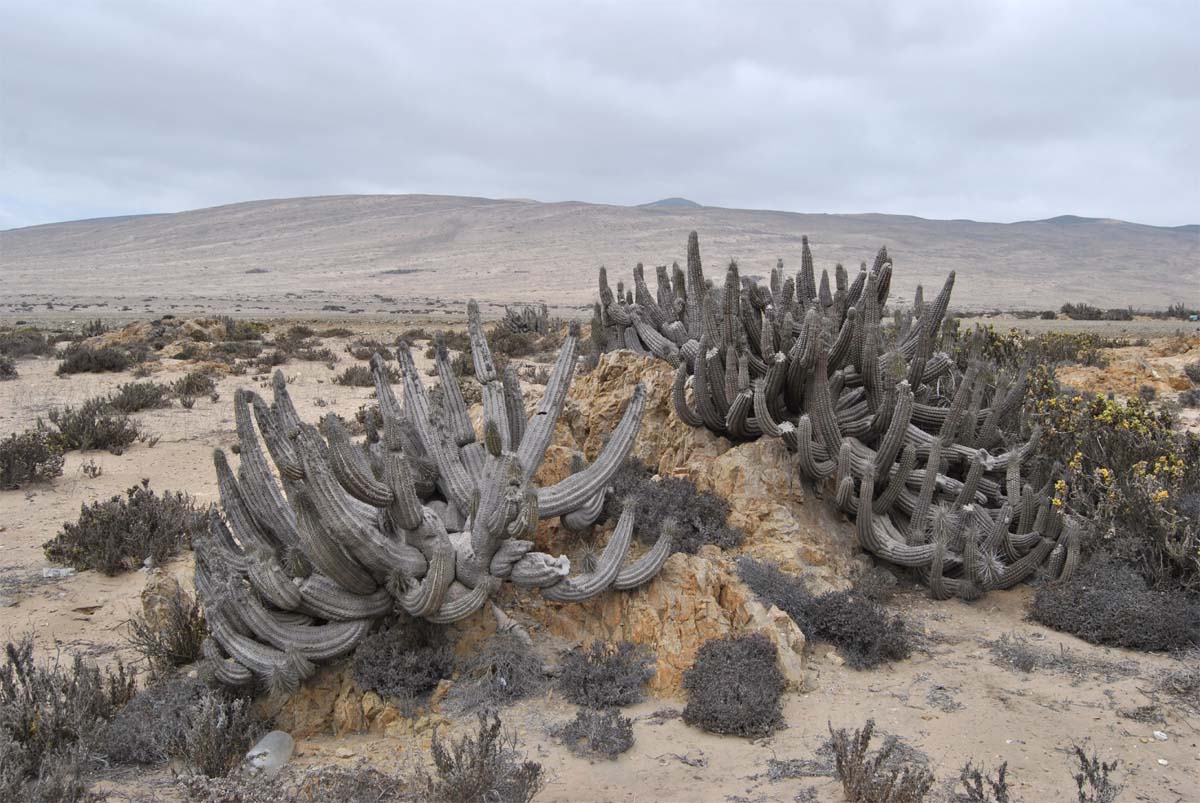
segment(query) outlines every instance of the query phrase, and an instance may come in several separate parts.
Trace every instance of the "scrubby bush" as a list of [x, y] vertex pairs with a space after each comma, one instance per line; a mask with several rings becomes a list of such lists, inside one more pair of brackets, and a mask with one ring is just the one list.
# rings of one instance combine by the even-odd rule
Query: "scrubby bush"
[[147, 479], [142, 484], [128, 489], [124, 497], [114, 496], [108, 500], [83, 505], [77, 522], [64, 524], [62, 532], [44, 545], [45, 555], [53, 562], [68, 565], [80, 570], [94, 569], [110, 575], [138, 568], [148, 559], [155, 565], [162, 565], [190, 543], [191, 535], [206, 523], [206, 513], [195, 506], [190, 497], [180, 492], [165, 492], [161, 497], [151, 490]]
[[644, 646], [626, 642], [612, 644], [596, 641], [587, 648], [576, 647], [563, 655], [557, 685], [564, 697], [572, 703], [596, 709], [627, 706], [641, 701], [645, 685], [655, 674], [655, 659]]
[[265, 730], [265, 724], [245, 699], [228, 697], [222, 692], [210, 692], [189, 709], [183, 723], [181, 738], [170, 746], [171, 756], [180, 760], [190, 771], [210, 777], [224, 776], [240, 762], [248, 750]]
[[86, 373], [118, 372], [126, 370], [136, 361], [127, 351], [113, 346], [102, 346], [96, 347], [78, 343], [72, 344], [62, 351], [60, 364], [56, 370], [59, 375]]
[[218, 319], [223, 327], [222, 340], [232, 342], [241, 342], [258, 340], [268, 329], [267, 325], [259, 322], [235, 319], [229, 316], [223, 316]]
[[1079, 763], [1079, 770], [1074, 776], [1077, 787], [1079, 803], [1114, 803], [1123, 787], [1112, 778], [1112, 773], [1119, 767], [1120, 761], [1103, 762], [1094, 754], [1089, 758], [1081, 746], [1074, 745], [1072, 753]]
[[1178, 402], [1183, 407], [1193, 408], [1200, 407], [1200, 388], [1193, 388], [1180, 392], [1178, 396]]
[[193, 371], [171, 384], [171, 392], [176, 396], [181, 398], [189, 396], [193, 397], [209, 395], [215, 390], [216, 384], [212, 377], [201, 371]]
[[[7, 644], [0, 672], [0, 800], [77, 800], [86, 787], [81, 777], [83, 764], [96, 746], [98, 736], [115, 714], [134, 694], [136, 682], [120, 663], [113, 669], [102, 671], [75, 655], [70, 663], [37, 664], [33, 658], [33, 640], [28, 636], [16, 644]], [[55, 799], [54, 793], [72, 793]]]
[[0, 354], [0, 381], [16, 380], [19, 375], [15, 364], [13, 360], [5, 355]]
[[1088, 562], [1066, 581], [1049, 582], [1041, 586], [1035, 595], [1030, 613], [1032, 619], [1049, 627], [1072, 634], [1092, 643], [1150, 651], [1183, 649], [1200, 641], [1200, 605], [1183, 592], [1156, 591], [1148, 589], [1144, 580], [1132, 569], [1109, 557], [1101, 555]]
[[197, 599], [176, 584], [170, 592], [159, 597], [156, 603], [156, 615], [152, 622], [142, 614], [133, 615], [128, 624], [128, 640], [146, 660], [153, 676], [159, 678], [167, 676], [176, 668], [193, 662], [201, 658], [201, 646], [208, 633], [202, 607]]
[[[374, 376], [370, 367], [366, 365], [355, 364], [348, 367], [333, 379], [336, 384], [354, 387], [374, 387]], [[389, 382], [395, 383], [401, 379], [398, 372], [393, 366], [386, 366], [386, 372]]]
[[617, 710], [597, 711], [583, 709], [578, 711], [574, 719], [553, 731], [553, 735], [575, 755], [586, 758], [601, 757], [614, 760], [634, 744], [632, 720], [622, 716]]
[[472, 654], [450, 692], [449, 700], [454, 707], [464, 711], [500, 706], [539, 693], [545, 687], [546, 679], [543, 664], [534, 652], [530, 643], [513, 632], [497, 632]]
[[31, 327], [16, 327], [18, 328], [0, 330], [0, 354], [13, 359], [36, 356], [48, 356], [54, 353], [54, 342], [45, 334]]
[[408, 704], [427, 696], [442, 680], [451, 676], [454, 670], [454, 656], [441, 631], [420, 620], [412, 620], [371, 635], [360, 644], [354, 653], [353, 676], [359, 688]]
[[833, 644], [849, 666], [860, 669], [873, 667], [883, 663], [907, 658], [911, 651], [906, 623], [899, 617], [889, 617], [884, 608], [857, 590], [829, 592], [816, 596], [809, 592], [800, 578], [783, 572], [777, 566], [742, 556], [738, 562], [739, 576], [764, 604], [777, 606], [792, 618], [809, 639]]
[[969, 760], [960, 772], [959, 782], [961, 789], [957, 796], [957, 800], [963, 803], [1012, 803], [1007, 780], [1007, 762], [1002, 762], [993, 778], [991, 773], [974, 766]]
[[202, 680], [181, 674], [140, 691], [115, 716], [106, 726], [99, 742], [102, 754], [114, 763], [130, 765], [153, 765], [165, 763], [173, 751], [183, 742], [189, 714], [201, 701], [212, 693]]
[[658, 540], [664, 521], [673, 520], [677, 526], [672, 551], [694, 554], [704, 544], [714, 544], [723, 549], [737, 548], [745, 537], [741, 531], [727, 524], [730, 507], [726, 501], [709, 492], [699, 492], [690, 480], [676, 477], [664, 477], [654, 482], [651, 471], [639, 460], [631, 457], [617, 472], [611, 480], [615, 493], [609, 495], [605, 513], [615, 520], [620, 514], [623, 499], [634, 502], [638, 525], [636, 532], [638, 538], [647, 544]]
[[78, 450], [105, 449], [116, 455], [123, 453], [124, 449], [138, 439], [141, 433], [136, 422], [127, 415], [112, 408], [107, 397], [92, 397], [77, 407], [68, 406], [51, 409], [48, 414], [49, 425], [38, 419], [38, 429], [47, 431], [51, 439], [64, 451]]
[[442, 740], [436, 732], [430, 747], [436, 776], [420, 771], [414, 783], [417, 799], [455, 801], [466, 803], [486, 803], [493, 801], [528, 803], [540, 790], [543, 783], [541, 764], [521, 759], [518, 740], [512, 734], [503, 732], [501, 721], [495, 712], [479, 713], [479, 729], [476, 736], [464, 736], [457, 740]]
[[356, 359], [366, 361], [371, 359], [374, 354], [378, 354], [385, 360], [394, 360], [395, 356], [389, 347], [381, 341], [370, 339], [360, 338], [347, 345], [346, 351]]
[[883, 746], [873, 755], [870, 751], [870, 742], [873, 736], [875, 724], [873, 720], [868, 720], [864, 727], [850, 734], [844, 729], [835, 730], [829, 724], [830, 742], [835, 761], [835, 773], [842, 785], [845, 798], [850, 803], [921, 803], [934, 785], [934, 777], [926, 768], [917, 765], [895, 766], [890, 762], [899, 742], [895, 737], [887, 738]]
[[1067, 303], [1062, 306], [1060, 311], [1072, 320], [1101, 320], [1104, 315], [1104, 310], [1085, 303]]
[[165, 385], [151, 381], [123, 383], [108, 399], [108, 405], [118, 411], [125, 413], [133, 413], [145, 410], [166, 407], [170, 405], [169, 393], [170, 389]]
[[1185, 364], [1183, 371], [1188, 378], [1188, 379], [1196, 385], [1200, 385], [1200, 360]]
[[692, 666], [683, 675], [683, 686], [687, 694], [687, 704], [682, 715], [685, 722], [711, 732], [752, 737], [769, 735], [782, 724], [780, 698], [785, 686], [785, 680], [777, 665], [777, 649], [765, 635], [756, 633], [741, 636], [732, 635], [706, 642], [700, 649]]
[[0, 441], [0, 490], [12, 490], [35, 482], [47, 482], [63, 473], [62, 447], [46, 432], [39, 429], [17, 434], [15, 433]]

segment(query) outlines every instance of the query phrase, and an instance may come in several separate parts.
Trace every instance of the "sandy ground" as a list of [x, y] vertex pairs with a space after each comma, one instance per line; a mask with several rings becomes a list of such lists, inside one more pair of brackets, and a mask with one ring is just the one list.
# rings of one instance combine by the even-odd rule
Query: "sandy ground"
[[[652, 719], [655, 710], [684, 707], [681, 700], [650, 700], [625, 713], [636, 718], [634, 748], [615, 762], [591, 762], [573, 757], [546, 734], [550, 727], [570, 719], [573, 709], [553, 695], [514, 706], [503, 715], [550, 777], [541, 801], [791, 801], [811, 789], [814, 800], [842, 800], [839, 786], [830, 777], [768, 780], [768, 759], [813, 759], [828, 735], [827, 726], [857, 728], [868, 718], [926, 755], [940, 782], [952, 780], [967, 759], [991, 768], [1006, 760], [1017, 799], [1029, 801], [1074, 799], [1070, 747], [1085, 743], [1105, 760], [1121, 759], [1124, 800], [1189, 801], [1200, 800], [1200, 717], [1155, 694], [1155, 676], [1179, 665], [1177, 659], [1095, 647], [1024, 621], [1030, 588], [991, 594], [975, 604], [935, 603], [913, 588], [902, 591], [896, 605], [921, 633], [920, 647], [909, 660], [873, 671], [853, 671], [823, 645], [814, 646], [804, 691], [786, 695], [786, 729], [766, 739], [752, 741], [708, 735], [675, 720]], [[201, 398], [190, 412], [177, 406], [137, 415], [158, 444], [136, 444], [119, 457], [101, 452], [68, 453], [64, 475], [50, 485], [0, 493], [0, 637], [11, 639], [33, 631], [41, 653], [79, 649], [104, 660], [134, 657], [123, 641], [123, 624], [136, 609], [146, 574], [137, 571], [111, 579], [90, 571], [63, 579], [47, 579], [41, 545], [78, 514], [79, 505], [116, 494], [146, 477], [157, 490], [185, 490], [204, 503], [217, 498], [210, 450], [234, 443], [231, 400], [235, 387], [252, 385], [251, 377], [223, 377], [217, 404]], [[129, 374], [56, 377], [54, 360], [22, 360], [20, 380], [0, 383], [0, 433], [27, 428], [52, 405], [77, 402], [131, 380]], [[379, 737], [353, 736], [302, 740], [296, 761], [304, 763], [351, 762], [363, 756], [385, 768], [422, 758], [418, 742]], [[330, 369], [313, 362], [284, 366], [301, 416], [310, 421], [331, 410], [348, 416], [369, 399], [372, 390], [332, 385]], [[1025, 673], [997, 662], [989, 645], [1006, 633], [1020, 636], [1037, 649], [1064, 656], [1063, 667]], [[1164, 721], [1149, 724], [1124, 717], [1119, 712], [1157, 703]], [[184, 374], [186, 365], [167, 359], [154, 379], [168, 381]], [[162, 772], [122, 781], [121, 787], [158, 786], [165, 778]], [[190, 556], [183, 556], [168, 568], [183, 580], [190, 574]], [[91, 460], [103, 470], [94, 480], [84, 475], [80, 466]], [[325, 344], [340, 353], [345, 341], [329, 340]], [[342, 353], [338, 372], [353, 360]], [[1167, 741], [1155, 740], [1154, 730], [1165, 732]]]

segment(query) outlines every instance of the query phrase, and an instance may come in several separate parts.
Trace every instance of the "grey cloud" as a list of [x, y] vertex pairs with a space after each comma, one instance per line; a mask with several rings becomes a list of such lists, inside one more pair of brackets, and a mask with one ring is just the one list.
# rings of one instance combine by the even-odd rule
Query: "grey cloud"
[[1070, 213], [1168, 225], [1198, 222], [1200, 161], [1194, 141], [1200, 126], [1200, 52], [1190, 37], [1200, 23], [1197, 3], [1045, 3], [1041, 2], [739, 3], [247, 3], [216, 0], [202, 4], [9, 2], [0, 16], [0, 228], [79, 217], [176, 210], [264, 197], [362, 192], [419, 192], [633, 203], [680, 194], [708, 204], [825, 212], [888, 212], [1012, 221]]

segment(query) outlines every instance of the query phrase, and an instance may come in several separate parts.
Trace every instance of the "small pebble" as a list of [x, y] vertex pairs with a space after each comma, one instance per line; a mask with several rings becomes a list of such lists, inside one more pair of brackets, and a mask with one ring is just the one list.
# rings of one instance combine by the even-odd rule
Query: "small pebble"
[[342, 747], [335, 750], [335, 755], [339, 758], [347, 759], [355, 756], [355, 753], [347, 748]]
[[1157, 730], [1153, 732], [1154, 738], [1159, 741], [1163, 741], [1164, 742], [1168, 740], [1168, 735], [1162, 731]]
[[1165, 759], [1158, 759], [1157, 763], [1162, 766], [1168, 766], [1169, 762]]

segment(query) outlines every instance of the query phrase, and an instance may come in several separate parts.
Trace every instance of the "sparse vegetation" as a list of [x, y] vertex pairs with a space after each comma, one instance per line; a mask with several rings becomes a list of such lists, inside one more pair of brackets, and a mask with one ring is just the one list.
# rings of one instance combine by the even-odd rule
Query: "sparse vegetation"
[[108, 399], [108, 405], [119, 412], [128, 413], [133, 413], [145, 410], [166, 407], [170, 405], [169, 388], [162, 384], [150, 381], [123, 383]]
[[454, 656], [442, 633], [419, 619], [400, 623], [370, 636], [357, 648], [354, 655], [353, 676], [359, 687], [396, 701], [407, 707], [427, 696], [445, 678], [449, 678], [454, 672]]
[[18, 643], [7, 644], [0, 672], [0, 800], [67, 801], [83, 800], [88, 785], [83, 776], [89, 758], [97, 746], [97, 738], [118, 710], [134, 695], [136, 680], [119, 662], [114, 669], [102, 671], [75, 655], [69, 663], [56, 661], [44, 665], [33, 660], [33, 639], [27, 636]]
[[449, 700], [456, 709], [467, 711], [498, 707], [540, 692], [546, 684], [544, 667], [529, 643], [512, 632], [497, 632], [470, 657], [450, 692]]
[[961, 789], [956, 798], [963, 803], [1012, 803], [1007, 781], [1007, 762], [1002, 762], [996, 771], [995, 777], [989, 772], [974, 766], [970, 760], [961, 770], [959, 781]]
[[758, 633], [710, 640], [701, 647], [692, 666], [684, 673], [683, 684], [688, 699], [682, 716], [685, 722], [711, 732], [749, 737], [768, 736], [782, 724], [780, 697], [785, 687], [785, 681], [777, 665], [776, 645]]
[[0, 354], [14, 360], [28, 357], [49, 356], [54, 353], [54, 341], [44, 333], [32, 327], [18, 327], [9, 329], [0, 329]]
[[38, 419], [37, 429], [47, 431], [52, 441], [63, 451], [78, 450], [105, 449], [118, 456], [141, 435], [138, 424], [126, 414], [113, 408], [107, 397], [94, 397], [85, 401], [78, 407], [67, 406], [51, 409], [48, 413], [49, 425]]
[[187, 494], [166, 492], [160, 496], [149, 488], [149, 483], [146, 479], [142, 484], [128, 489], [124, 497], [114, 496], [108, 500], [83, 505], [77, 522], [64, 524], [62, 532], [44, 545], [46, 557], [53, 562], [68, 565], [78, 570], [93, 569], [111, 575], [138, 568], [148, 559], [154, 565], [162, 565], [190, 543], [191, 534], [205, 524], [206, 512], [197, 508]]
[[44, 430], [33, 430], [18, 434], [14, 433], [0, 441], [0, 490], [13, 490], [33, 483], [46, 482], [62, 475], [64, 463], [61, 446]]
[[74, 343], [65, 348], [61, 353], [61, 362], [57, 369], [59, 375], [87, 373], [122, 372], [138, 361], [126, 351], [114, 346], [105, 346], [95, 347], [84, 344]]
[[224, 776], [240, 762], [249, 748], [265, 729], [262, 721], [253, 711], [248, 700], [230, 697], [222, 692], [209, 692], [187, 711], [180, 739], [171, 745], [170, 753], [193, 772], [210, 777]]
[[[336, 384], [354, 387], [374, 387], [374, 377], [369, 365], [354, 364], [348, 367], [333, 379]], [[394, 383], [400, 381], [399, 373], [395, 368], [389, 365], [386, 369], [389, 381]]]
[[1119, 761], [1103, 762], [1094, 754], [1089, 758], [1081, 746], [1075, 745], [1072, 752], [1079, 764], [1079, 771], [1073, 776], [1077, 786], [1079, 803], [1114, 803], [1123, 787], [1111, 776], [1119, 766]]
[[168, 676], [175, 668], [194, 662], [201, 657], [201, 646], [208, 633], [202, 609], [197, 599], [176, 584], [170, 593], [161, 596], [155, 603], [156, 614], [152, 622], [143, 614], [134, 615], [129, 622], [128, 640], [149, 664], [152, 677], [161, 678]]
[[138, 692], [113, 718], [107, 725], [100, 740], [100, 748], [103, 755], [115, 763], [129, 765], [155, 765], [165, 763], [176, 748], [183, 740], [189, 712], [211, 693], [202, 680], [181, 674], [152, 685]]
[[414, 784], [418, 799], [456, 801], [464, 803], [486, 803], [493, 801], [528, 803], [539, 791], [543, 783], [541, 764], [521, 758], [516, 737], [503, 731], [501, 720], [495, 712], [480, 713], [478, 733], [474, 737], [466, 735], [457, 740], [443, 739], [436, 733], [430, 748], [436, 775], [419, 772]]
[[0, 353], [0, 381], [14, 380], [18, 378], [19, 374], [14, 361], [9, 357]]
[[575, 704], [596, 709], [627, 706], [641, 701], [646, 683], [655, 675], [654, 658], [645, 647], [628, 642], [613, 644], [596, 641], [587, 648], [577, 647], [563, 655], [557, 686], [565, 698]]
[[846, 800], [852, 803], [921, 803], [935, 784], [933, 774], [923, 767], [910, 764], [900, 767], [890, 763], [898, 743], [895, 737], [888, 737], [881, 748], [873, 754], [869, 750], [876, 723], [869, 719], [864, 727], [850, 734], [844, 729], [835, 729], [830, 725], [830, 742], [834, 756], [836, 776], [842, 785]]
[[1145, 582], [1135, 571], [1107, 556], [1099, 556], [1083, 566], [1070, 580], [1046, 583], [1037, 590], [1030, 612], [1031, 618], [1042, 624], [1077, 636], [1089, 642], [1145, 651], [1177, 650], [1184, 649], [1200, 641], [1200, 605], [1183, 592], [1155, 591], [1147, 588]]
[[777, 606], [792, 618], [809, 639], [829, 642], [836, 646], [848, 665], [854, 668], [870, 668], [883, 663], [907, 658], [911, 651], [906, 623], [899, 617], [889, 617], [881, 606], [856, 590], [830, 592], [820, 595], [811, 595], [800, 578], [788, 574], [773, 565], [742, 556], [738, 562], [739, 576], [765, 604]]
[[215, 389], [216, 385], [212, 377], [201, 371], [192, 371], [173, 383], [171, 387], [172, 394], [180, 398], [210, 395]]
[[664, 477], [654, 482], [652, 472], [639, 460], [631, 457], [611, 481], [615, 492], [609, 495], [606, 510], [608, 516], [614, 519], [619, 516], [622, 500], [631, 499], [635, 503], [638, 526], [636, 536], [645, 543], [652, 543], [660, 537], [663, 521], [672, 520], [678, 525], [672, 546], [673, 551], [694, 554], [703, 544], [714, 544], [723, 549], [737, 548], [745, 537], [741, 531], [726, 524], [730, 508], [726, 501], [709, 492], [699, 492], [690, 480], [676, 477]]
[[577, 756], [588, 758], [600, 757], [614, 760], [629, 749], [634, 743], [632, 720], [621, 715], [618, 710], [599, 711], [580, 709], [574, 719], [555, 730], [553, 735]]

